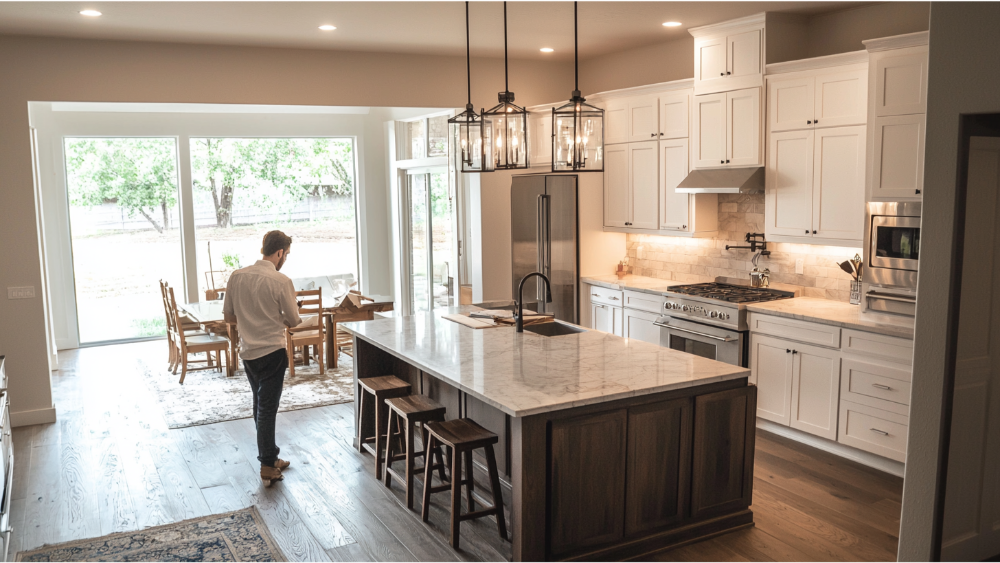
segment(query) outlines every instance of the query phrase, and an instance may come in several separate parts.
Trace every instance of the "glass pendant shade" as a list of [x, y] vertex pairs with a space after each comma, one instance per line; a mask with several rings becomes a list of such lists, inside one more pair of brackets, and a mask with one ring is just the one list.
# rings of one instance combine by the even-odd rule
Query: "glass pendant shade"
[[455, 156], [459, 159], [458, 166], [461, 172], [467, 173], [484, 171], [483, 119], [477, 115], [469, 103], [465, 111], [449, 119], [450, 137], [455, 141]]
[[528, 125], [528, 112], [523, 108], [513, 104], [514, 94], [509, 92], [501, 92], [498, 97], [501, 103], [482, 114], [483, 130], [484, 161], [483, 166], [484, 171], [519, 169], [526, 169], [530, 167], [527, 135]]
[[604, 168], [604, 110], [586, 103], [584, 99], [579, 97], [579, 92], [574, 92], [574, 98], [568, 104], [553, 109], [552, 120], [553, 125], [552, 148], [552, 171], [557, 172], [584, 171], [603, 172]]

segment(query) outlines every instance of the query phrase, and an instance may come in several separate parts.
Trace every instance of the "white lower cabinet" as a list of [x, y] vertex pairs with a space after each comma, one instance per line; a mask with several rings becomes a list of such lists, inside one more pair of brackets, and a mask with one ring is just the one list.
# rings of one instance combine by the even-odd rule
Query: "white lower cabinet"
[[623, 309], [620, 307], [615, 307], [604, 304], [592, 304], [591, 309], [592, 329], [614, 334], [620, 337], [624, 335], [624, 326]]
[[757, 417], [786, 425], [790, 424], [792, 376], [792, 359], [788, 342], [777, 338], [752, 334], [751, 339], [751, 382], [758, 386]]
[[658, 316], [657, 314], [628, 308], [624, 308], [624, 337], [654, 344], [659, 345], [660, 341], [660, 327], [654, 324]]

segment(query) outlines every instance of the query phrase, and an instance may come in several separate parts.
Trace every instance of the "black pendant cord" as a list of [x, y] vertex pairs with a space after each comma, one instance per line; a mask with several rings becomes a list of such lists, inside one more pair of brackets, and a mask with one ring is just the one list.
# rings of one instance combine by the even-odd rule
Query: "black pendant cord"
[[471, 59], [470, 42], [469, 19], [469, 1], [466, 1], [466, 21], [467, 43], [467, 80], [468, 96], [467, 107], [471, 107]]
[[575, 61], [574, 59], [575, 69], [575, 90], [579, 92], [579, 79], [578, 56], [578, 25], [577, 12], [578, 2], [574, 1], [574, 53]]

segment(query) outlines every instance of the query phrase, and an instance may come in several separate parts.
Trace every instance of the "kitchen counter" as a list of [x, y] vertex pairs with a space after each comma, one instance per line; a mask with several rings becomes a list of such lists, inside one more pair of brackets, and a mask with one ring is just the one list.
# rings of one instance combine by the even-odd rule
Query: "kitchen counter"
[[880, 316], [878, 322], [862, 315], [860, 305], [852, 305], [842, 302], [816, 298], [799, 297], [797, 298], [747, 305], [747, 311], [755, 313], [759, 313], [876, 333], [889, 336], [913, 339], [914, 335], [913, 319], [901, 318], [897, 320], [886, 315]]
[[[513, 327], [472, 329], [442, 318], [440, 312], [338, 325], [352, 334], [446, 382], [511, 416], [519, 417], [699, 385], [748, 377], [750, 370], [662, 347], [593, 330], [549, 338], [530, 332], [516, 333]], [[471, 310], [471, 306], [448, 309], [448, 313]]]
[[619, 279], [616, 275], [581, 277], [581, 283], [594, 285], [611, 289], [635, 291], [660, 295], [665, 293], [671, 286], [682, 285], [689, 282], [681, 282], [643, 276], [631, 275], [631, 274]]

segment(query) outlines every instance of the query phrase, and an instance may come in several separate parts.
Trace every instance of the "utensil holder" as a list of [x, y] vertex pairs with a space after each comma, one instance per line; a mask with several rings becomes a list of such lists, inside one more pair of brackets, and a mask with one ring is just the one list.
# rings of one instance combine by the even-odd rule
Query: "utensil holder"
[[860, 305], [861, 301], [861, 284], [860, 280], [852, 280], [850, 290], [850, 304], [855, 305]]

